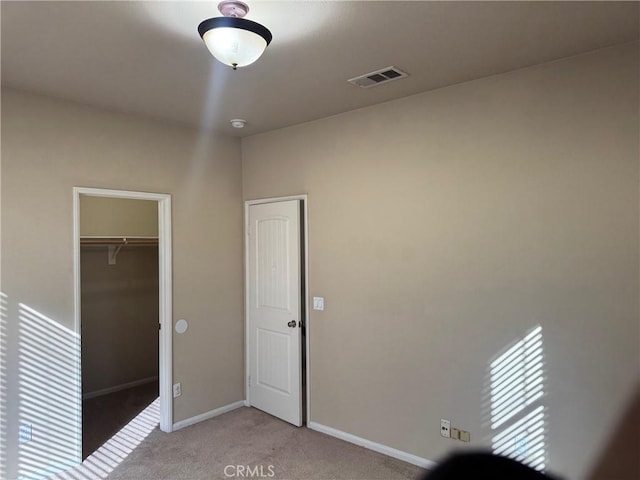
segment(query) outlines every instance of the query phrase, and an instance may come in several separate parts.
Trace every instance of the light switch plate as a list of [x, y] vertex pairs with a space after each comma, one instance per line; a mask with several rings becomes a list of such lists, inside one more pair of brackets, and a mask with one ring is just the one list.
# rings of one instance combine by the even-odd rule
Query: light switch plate
[[316, 310], [324, 310], [324, 297], [313, 297], [313, 309]]

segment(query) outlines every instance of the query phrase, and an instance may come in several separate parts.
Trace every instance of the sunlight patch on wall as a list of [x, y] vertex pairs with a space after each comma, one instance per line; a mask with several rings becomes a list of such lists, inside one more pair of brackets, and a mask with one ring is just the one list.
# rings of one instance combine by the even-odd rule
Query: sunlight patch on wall
[[546, 415], [543, 400], [545, 393], [545, 381], [542, 328], [538, 326], [503, 353], [490, 364], [490, 402], [492, 441], [493, 453], [513, 458], [538, 470], [544, 471], [547, 462], [546, 441]]
[[211, 166], [211, 152], [215, 144], [215, 139], [212, 130], [221, 113], [222, 95], [225, 89], [228, 77], [222, 72], [229, 67], [218, 62], [211, 62], [207, 79], [206, 93], [200, 114], [200, 128], [196, 140], [193, 144], [191, 153], [185, 166], [187, 173], [185, 190], [187, 194], [183, 199], [186, 212], [198, 211], [196, 207], [199, 202], [199, 192], [206, 187], [202, 180], [207, 178], [205, 173]]
[[8, 462], [6, 450], [7, 440], [7, 380], [7, 313], [8, 303], [7, 296], [4, 292], [0, 292], [0, 478], [7, 478], [9, 473], [5, 470]]
[[75, 480], [99, 480], [104, 479], [158, 426], [160, 413], [159, 398], [157, 398], [130, 422], [91, 455], [81, 464], [57, 475], [54, 479]]
[[19, 418], [18, 473], [21, 479], [38, 479], [46, 477], [78, 464], [81, 457], [80, 437], [81, 433], [80, 346], [78, 335], [74, 332], [28, 306], [19, 303], [19, 365], [18, 370]]

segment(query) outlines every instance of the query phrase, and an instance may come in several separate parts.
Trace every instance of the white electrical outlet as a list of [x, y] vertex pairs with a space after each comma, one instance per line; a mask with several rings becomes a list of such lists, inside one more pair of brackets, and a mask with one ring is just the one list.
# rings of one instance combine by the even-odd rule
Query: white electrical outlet
[[173, 397], [175, 398], [181, 396], [181, 383], [175, 383], [173, 386]]
[[19, 427], [19, 443], [26, 443], [32, 440], [32, 425], [30, 424], [21, 424]]
[[440, 432], [441, 436], [448, 438], [452, 437], [451, 436], [451, 424], [449, 420], [441, 419], [441, 423]]

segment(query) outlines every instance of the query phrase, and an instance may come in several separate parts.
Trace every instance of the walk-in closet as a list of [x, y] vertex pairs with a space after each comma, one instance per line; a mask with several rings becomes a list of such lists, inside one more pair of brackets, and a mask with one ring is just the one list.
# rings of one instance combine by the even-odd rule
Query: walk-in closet
[[83, 458], [87, 457], [158, 397], [158, 332], [159, 318], [158, 223], [157, 202], [80, 195], [80, 271], [82, 378], [83, 410], [82, 416]]

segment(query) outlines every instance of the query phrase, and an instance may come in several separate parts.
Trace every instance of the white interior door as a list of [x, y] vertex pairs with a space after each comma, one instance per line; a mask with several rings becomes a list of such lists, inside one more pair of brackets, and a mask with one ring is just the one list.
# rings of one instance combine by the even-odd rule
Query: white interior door
[[248, 324], [249, 328], [249, 397], [251, 405], [297, 426], [302, 425], [301, 366], [301, 283], [300, 254], [300, 200], [291, 200], [249, 206], [248, 234], [249, 238]]

